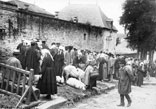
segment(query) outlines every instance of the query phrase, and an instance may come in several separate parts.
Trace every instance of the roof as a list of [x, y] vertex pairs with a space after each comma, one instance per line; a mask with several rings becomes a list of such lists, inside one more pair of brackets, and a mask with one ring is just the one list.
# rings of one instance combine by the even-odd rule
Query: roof
[[[104, 28], [111, 29], [110, 19], [111, 21], [111, 19], [107, 17], [97, 5], [89, 4], [90, 5], [84, 4], [71, 4], [67, 6], [58, 13], [58, 18], [64, 20], [70, 21], [72, 18], [77, 17], [78, 19], [78, 23], [89, 24], [92, 26], [94, 26]], [[116, 29], [113, 25], [113, 29], [116, 30], [118, 29]]]
[[13, 3], [11, 4], [17, 5], [18, 9], [27, 9], [29, 11], [37, 13], [45, 14], [52, 15], [52, 14], [46, 11], [46, 10], [39, 7], [33, 4], [28, 3], [20, 1], [21, 0], [11, 0], [7, 2], [9, 3]]

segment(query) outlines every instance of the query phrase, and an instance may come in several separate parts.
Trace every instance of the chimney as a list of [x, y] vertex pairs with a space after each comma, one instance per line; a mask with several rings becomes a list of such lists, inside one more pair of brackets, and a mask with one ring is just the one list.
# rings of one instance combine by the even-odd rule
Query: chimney
[[78, 23], [78, 17], [74, 17], [73, 21], [77, 23]]
[[28, 10], [29, 6], [28, 4], [24, 4], [25, 8], [25, 10]]
[[57, 10], [55, 13], [55, 18], [59, 18], [58, 17], [59, 12]]

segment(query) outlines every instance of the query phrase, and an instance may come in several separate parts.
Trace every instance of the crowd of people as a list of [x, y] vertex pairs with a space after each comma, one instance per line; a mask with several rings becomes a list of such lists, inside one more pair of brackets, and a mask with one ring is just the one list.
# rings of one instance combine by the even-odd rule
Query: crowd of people
[[[96, 80], [103, 81], [108, 80], [106, 81], [111, 81], [114, 79], [120, 80], [123, 77], [121, 67], [129, 65], [128, 70], [123, 69], [125, 70], [124, 71], [128, 72], [132, 75], [130, 84], [131, 83], [134, 85], [140, 86], [144, 84], [143, 83], [144, 77], [155, 76], [156, 65], [155, 63], [151, 63], [147, 61], [142, 61], [138, 59], [127, 57], [122, 56], [118, 55], [114, 55], [110, 53], [106, 53], [102, 51], [100, 52], [91, 51], [87, 50], [80, 50], [72, 46], [67, 46], [63, 47], [60, 43], [55, 43], [53, 42], [50, 47], [47, 45], [45, 40], [36, 40], [30, 41], [22, 40], [22, 42], [16, 48], [20, 51], [18, 52], [14, 52], [14, 60], [18, 61], [20, 68], [27, 70], [34, 69], [34, 75], [41, 75], [40, 79], [39, 79], [37, 84], [36, 87], [40, 89], [41, 94], [46, 94], [46, 98], [50, 99], [52, 95], [57, 94], [57, 82], [56, 77], [59, 76], [60, 78], [64, 77], [64, 82], [66, 83], [69, 78], [75, 78], [83, 83], [85, 87], [82, 88], [85, 89], [90, 88], [95, 85]], [[128, 100], [130, 105], [131, 101], [128, 95], [125, 95]], [[11, 63], [11, 58], [8, 59], [7, 63], [11, 65]], [[120, 89], [121, 97], [121, 98], [123, 102], [123, 96], [121, 91]], [[119, 85], [119, 86], [121, 90], [122, 85]], [[94, 82], [94, 85], [90, 84]], [[125, 104], [122, 102], [121, 105]], [[122, 63], [124, 65], [119, 65]]]

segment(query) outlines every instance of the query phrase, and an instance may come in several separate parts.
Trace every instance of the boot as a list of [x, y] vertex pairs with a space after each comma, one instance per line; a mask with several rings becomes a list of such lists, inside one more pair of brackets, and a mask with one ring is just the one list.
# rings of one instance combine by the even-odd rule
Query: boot
[[130, 107], [131, 106], [131, 102], [128, 102], [127, 107]]
[[123, 107], [126, 105], [124, 104], [120, 103], [122, 104], [116, 105], [120, 107], [120, 106]]
[[126, 95], [125, 96], [128, 102], [127, 107], [130, 107], [132, 102], [132, 101], [129, 95], [128, 94]]
[[127, 107], [130, 107], [132, 102], [131, 100], [129, 101], [128, 102]]
[[121, 95], [120, 93], [120, 99], [121, 103], [118, 105], [116, 106], [123, 106], [121, 107], [125, 106], [124, 99], [124, 95]]

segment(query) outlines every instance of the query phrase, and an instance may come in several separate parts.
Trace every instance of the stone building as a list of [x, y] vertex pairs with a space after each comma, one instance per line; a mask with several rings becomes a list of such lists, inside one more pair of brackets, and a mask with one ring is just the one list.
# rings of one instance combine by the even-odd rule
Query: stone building
[[[112, 21], [104, 15], [104, 14], [101, 10], [97, 5], [75, 5], [77, 6], [70, 5], [66, 7], [61, 11], [56, 13], [56, 15], [53, 15], [38, 7], [32, 4], [27, 3], [19, 1], [20, 0], [10, 0], [12, 1], [4, 2], [0, 1], [0, 33], [1, 43], [4, 47], [6, 45], [15, 49], [21, 38], [23, 38], [31, 40], [35, 38], [44, 39], [46, 39], [49, 46], [52, 42], [62, 43], [61, 44], [65, 46], [68, 45], [72, 45], [77, 48], [80, 49], [88, 49], [92, 51], [96, 51], [107, 50], [111, 51], [111, 46], [113, 50], [113, 45], [115, 40], [115, 36], [117, 31], [115, 27], [112, 25]], [[70, 14], [66, 14], [67, 12], [71, 12]], [[66, 19], [67, 15], [69, 17]]]
[[[76, 23], [81, 23], [87, 26], [88, 24], [88, 29], [87, 31], [83, 31], [79, 36], [81, 39], [81, 46], [87, 49], [93, 50], [100, 51], [100, 50], [110, 52], [114, 52], [114, 49], [116, 41], [116, 36], [117, 30], [113, 25], [113, 20], [112, 20], [105, 15], [102, 11], [98, 5], [90, 4], [91, 5], [81, 4], [71, 4], [63, 9], [59, 12], [58, 13], [58, 18], [61, 19], [69, 21], [78, 22]], [[82, 40], [85, 39], [86, 37], [86, 40]]]

